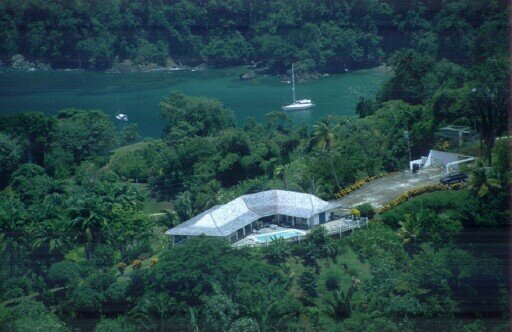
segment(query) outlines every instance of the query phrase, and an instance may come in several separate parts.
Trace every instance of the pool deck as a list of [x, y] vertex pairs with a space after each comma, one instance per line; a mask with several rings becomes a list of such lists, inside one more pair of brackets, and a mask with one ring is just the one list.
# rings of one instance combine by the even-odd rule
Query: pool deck
[[238, 241], [232, 244], [233, 247], [237, 247], [252, 246], [262, 245], [267, 244], [264, 242], [259, 242], [252, 239], [253, 236], [263, 235], [273, 233], [285, 231], [290, 230], [295, 230], [299, 232], [306, 232], [303, 230], [293, 228], [289, 228], [281, 226], [276, 225], [275, 228], [268, 227], [264, 227], [260, 229], [259, 229], [258, 233], [253, 233]]
[[[249, 247], [264, 246], [269, 245], [272, 241], [268, 241], [262, 242], [252, 239], [253, 236], [257, 236], [293, 230], [304, 234], [298, 237], [294, 236], [289, 238], [285, 238], [286, 241], [291, 242], [299, 241], [305, 238], [307, 233], [311, 230], [303, 230], [292, 228], [288, 228], [280, 226], [275, 226], [275, 228], [266, 227], [260, 230], [258, 233], [254, 233], [232, 244], [233, 248]], [[339, 234], [341, 235], [354, 229], [364, 227], [368, 225], [368, 218], [361, 218], [358, 220], [354, 220], [351, 218], [344, 218], [346, 217], [330, 221], [322, 225], [326, 230], [328, 235]]]

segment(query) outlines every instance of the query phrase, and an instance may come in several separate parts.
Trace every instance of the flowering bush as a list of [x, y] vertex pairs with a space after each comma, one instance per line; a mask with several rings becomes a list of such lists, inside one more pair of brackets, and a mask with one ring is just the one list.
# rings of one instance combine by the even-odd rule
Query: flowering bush
[[443, 151], [447, 151], [450, 147], [450, 145], [448, 141], [444, 140], [440, 140], [436, 143], [435, 148], [435, 150]]
[[438, 184], [427, 185], [410, 190], [405, 192], [394, 199], [387, 204], [383, 206], [379, 209], [378, 213], [384, 213], [397, 206], [416, 196], [426, 193], [444, 190], [458, 190], [464, 187], [466, 185], [463, 183], [457, 183], [446, 185], [438, 183]]
[[140, 269], [142, 265], [142, 261], [140, 260], [136, 259], [132, 261], [131, 265], [134, 270], [138, 270]]
[[124, 271], [127, 265], [125, 262], [121, 262], [117, 264], [117, 268], [121, 274], [124, 274]]
[[339, 199], [360, 188], [365, 184], [373, 180], [389, 175], [393, 174], [395, 173], [388, 173], [384, 172], [374, 176], [372, 176], [361, 179], [357, 181], [351, 185], [342, 189], [337, 193], [334, 195], [336, 199]]
[[158, 258], [155, 256], [153, 256], [150, 260], [150, 266], [153, 266], [157, 264], [158, 262]]
[[351, 215], [357, 218], [359, 218], [361, 216], [361, 212], [356, 208], [352, 209], [350, 213], [351, 213]]

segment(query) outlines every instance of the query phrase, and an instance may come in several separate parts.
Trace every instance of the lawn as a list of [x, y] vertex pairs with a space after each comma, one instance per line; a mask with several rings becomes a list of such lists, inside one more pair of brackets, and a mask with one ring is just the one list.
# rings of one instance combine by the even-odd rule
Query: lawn
[[118, 148], [112, 150], [110, 151], [114, 154], [119, 153], [123, 153], [130, 152], [143, 149], [151, 142], [149, 141], [141, 141], [139, 142], [127, 145], [122, 146]]

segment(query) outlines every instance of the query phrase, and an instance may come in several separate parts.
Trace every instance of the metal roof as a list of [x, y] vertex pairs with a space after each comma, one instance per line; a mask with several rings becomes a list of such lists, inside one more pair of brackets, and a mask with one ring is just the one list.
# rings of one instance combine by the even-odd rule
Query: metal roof
[[241, 196], [223, 205], [218, 205], [167, 231], [166, 234], [171, 235], [188, 235], [195, 236], [203, 234], [209, 236], [227, 236], [237, 230], [263, 217], [279, 214], [304, 218], [309, 218], [316, 214], [334, 209], [340, 206], [339, 203], [329, 202], [324, 201], [313, 195], [303, 193], [279, 190], [269, 190], [258, 193]]

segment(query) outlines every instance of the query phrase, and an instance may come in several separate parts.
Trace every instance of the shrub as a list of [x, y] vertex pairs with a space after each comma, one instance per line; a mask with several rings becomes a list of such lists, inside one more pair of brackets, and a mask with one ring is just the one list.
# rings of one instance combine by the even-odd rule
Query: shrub
[[125, 262], [121, 262], [117, 264], [117, 268], [120, 273], [120, 274], [124, 274], [125, 269], [127, 265]]
[[82, 246], [75, 249], [71, 250], [65, 255], [65, 259], [68, 261], [75, 262], [77, 263], [86, 261], [85, 254], [85, 248]]
[[96, 273], [92, 274], [85, 279], [86, 284], [91, 287], [95, 289], [97, 291], [103, 292], [107, 290], [110, 285], [113, 284], [116, 280], [112, 273], [105, 273], [99, 272], [101, 273]]
[[114, 303], [121, 303], [126, 300], [126, 295], [129, 285], [129, 283], [125, 282], [121, 279], [120, 279], [111, 284], [108, 288], [106, 292], [106, 296], [108, 301]]
[[362, 229], [353, 233], [347, 238], [354, 252], [358, 255], [360, 259], [374, 259], [379, 261], [388, 266], [398, 266], [402, 264], [406, 256], [401, 242], [391, 228], [381, 223], [370, 223], [368, 228]]
[[132, 261], [131, 265], [134, 270], [139, 270], [142, 266], [142, 261], [137, 259], [136, 259]]
[[361, 179], [350, 185], [342, 189], [337, 193], [333, 196], [337, 199], [341, 198], [356, 190], [360, 188], [365, 184], [376, 179], [389, 175], [393, 174], [395, 173], [387, 173], [383, 172], [375, 176], [372, 176]]
[[299, 281], [300, 285], [306, 294], [311, 297], [317, 297], [317, 286], [316, 279], [315, 275], [311, 272], [309, 271], [305, 271], [300, 277]]
[[[49, 311], [44, 305], [43, 303], [31, 299], [21, 301], [19, 304], [9, 309], [10, 313], [9, 315], [11, 322], [3, 326], [1, 330], [14, 331], [70, 331], [63, 322], [61, 322], [57, 316]], [[0, 312], [0, 325], [2, 322], [1, 320], [2, 312]]]
[[131, 245], [122, 253], [122, 255], [121, 259], [124, 261], [131, 261], [135, 259], [139, 259], [143, 254], [146, 254], [151, 252], [151, 244], [147, 241], [141, 241]]
[[313, 229], [307, 235], [306, 254], [304, 258], [314, 259], [330, 257], [335, 257], [338, 253], [337, 248], [334, 244], [334, 242], [331, 238], [327, 236], [327, 231], [325, 227], [321, 226]]
[[104, 318], [100, 320], [100, 321], [95, 327], [94, 331], [97, 332], [118, 332], [125, 331], [121, 322], [115, 319], [106, 319]]
[[261, 330], [260, 329], [257, 323], [254, 319], [246, 317], [242, 317], [233, 322], [228, 332], [236, 332], [240, 331], [249, 332], [258, 332]]
[[351, 215], [356, 218], [359, 218], [361, 216], [361, 212], [356, 208], [352, 209], [351, 210]]
[[100, 245], [95, 248], [92, 254], [92, 260], [95, 265], [100, 268], [104, 268], [111, 267], [114, 265], [115, 259], [118, 254], [111, 246], [107, 245]]
[[224, 295], [214, 295], [206, 300], [203, 309], [203, 315], [205, 316], [207, 324], [214, 330], [225, 331], [232, 321], [238, 316], [239, 312], [236, 304], [232, 302], [230, 298]]
[[358, 274], [357, 270], [353, 268], [349, 268], [348, 273], [352, 278], [357, 277], [358, 275]]
[[361, 216], [366, 217], [370, 219], [374, 217], [376, 213], [375, 209], [374, 208], [371, 204], [367, 203], [365, 203], [360, 205], [359, 205], [355, 208], [358, 209], [360, 211], [361, 215]]
[[66, 261], [56, 263], [52, 264], [49, 271], [48, 278], [55, 283], [59, 285], [67, 285], [78, 278], [80, 273], [80, 266], [74, 262]]
[[153, 256], [150, 260], [150, 266], [153, 266], [157, 264], [158, 262], [158, 258], [155, 256]]
[[5, 290], [0, 298], [0, 299], [5, 300], [7, 300], [24, 296], [25, 295], [27, 295], [25, 291], [22, 288], [17, 287], [11, 288]]
[[416, 188], [405, 192], [394, 199], [387, 204], [380, 208], [378, 212], [380, 214], [384, 213], [397, 206], [416, 196], [432, 192], [444, 190], [458, 190], [462, 189], [465, 185], [464, 183], [457, 183], [448, 185], [440, 184], [436, 184], [428, 185]]
[[75, 289], [74, 288], [68, 298], [68, 305], [66, 309], [71, 311], [79, 315], [85, 314], [86, 315], [95, 314], [101, 310], [101, 300], [98, 292], [94, 290], [95, 289], [88, 285], [83, 285]]
[[339, 290], [340, 286], [340, 281], [338, 277], [334, 272], [330, 271], [329, 271], [326, 277], [325, 284], [326, 288], [330, 291]]

